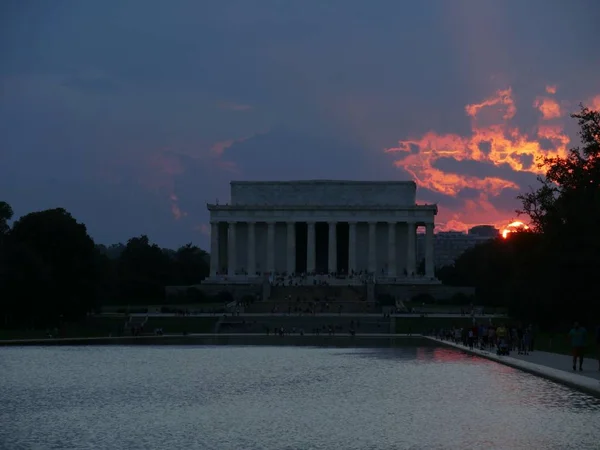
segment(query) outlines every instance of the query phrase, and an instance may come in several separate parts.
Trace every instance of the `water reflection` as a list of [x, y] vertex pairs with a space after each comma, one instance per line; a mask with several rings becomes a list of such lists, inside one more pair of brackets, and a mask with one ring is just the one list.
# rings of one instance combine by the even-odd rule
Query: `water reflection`
[[4, 374], [0, 389], [0, 448], [197, 449], [456, 449], [539, 449], [597, 448], [599, 438], [600, 400], [522, 372], [453, 349], [394, 345], [377, 348], [215, 346], [14, 348], [0, 349], [0, 366]]

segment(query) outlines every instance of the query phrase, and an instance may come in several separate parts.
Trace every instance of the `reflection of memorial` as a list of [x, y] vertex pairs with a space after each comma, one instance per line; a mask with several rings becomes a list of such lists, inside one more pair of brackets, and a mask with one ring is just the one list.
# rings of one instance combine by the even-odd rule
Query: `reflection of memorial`
[[[412, 182], [386, 182], [319, 181], [264, 182], [231, 182], [231, 202], [225, 205], [209, 204], [211, 227], [211, 274], [209, 282], [245, 283], [262, 280], [269, 273], [332, 273], [345, 274], [362, 271], [375, 274], [378, 282], [422, 284], [438, 283], [434, 278], [433, 242], [434, 217], [437, 213], [437, 205], [415, 205], [416, 184]], [[426, 232], [425, 277], [416, 276], [416, 228], [424, 225]]]
[[433, 360], [440, 362], [458, 362], [463, 361], [467, 359], [472, 359], [472, 356], [466, 353], [452, 348], [444, 347], [439, 347], [434, 349], [433, 354]]

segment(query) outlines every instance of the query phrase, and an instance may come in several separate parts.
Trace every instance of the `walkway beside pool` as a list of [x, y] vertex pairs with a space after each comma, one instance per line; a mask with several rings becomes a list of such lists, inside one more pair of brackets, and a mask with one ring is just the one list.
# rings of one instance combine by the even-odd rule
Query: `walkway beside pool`
[[594, 355], [584, 360], [584, 368], [582, 372], [572, 370], [572, 356], [539, 351], [532, 352], [528, 355], [522, 355], [512, 352], [510, 356], [498, 356], [495, 352], [477, 349], [470, 349], [463, 345], [427, 336], [423, 337], [436, 342], [448, 346], [476, 355], [555, 381], [600, 397], [600, 372], [598, 368], [598, 360]]

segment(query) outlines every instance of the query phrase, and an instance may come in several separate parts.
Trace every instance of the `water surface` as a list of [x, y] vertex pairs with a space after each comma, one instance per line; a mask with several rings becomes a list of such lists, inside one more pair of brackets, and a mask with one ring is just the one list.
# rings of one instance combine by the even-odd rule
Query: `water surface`
[[596, 449], [600, 440], [600, 400], [514, 369], [452, 349], [414, 345], [372, 348], [337, 348], [257, 346], [97, 346], [0, 348], [0, 449], [215, 449], [248, 450], [373, 449]]

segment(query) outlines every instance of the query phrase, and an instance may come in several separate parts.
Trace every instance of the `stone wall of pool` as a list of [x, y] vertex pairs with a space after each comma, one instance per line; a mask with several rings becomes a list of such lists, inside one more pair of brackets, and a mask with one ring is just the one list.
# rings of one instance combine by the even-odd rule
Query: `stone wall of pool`
[[490, 351], [475, 349], [471, 349], [455, 343], [428, 336], [422, 336], [426, 339], [437, 344], [455, 348], [464, 352], [482, 357], [547, 379], [587, 393], [600, 398], [600, 383], [596, 380], [579, 374], [575, 372], [573, 373], [534, 363], [506, 356], [500, 356]]

